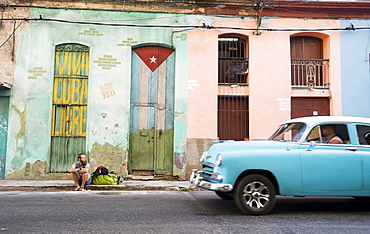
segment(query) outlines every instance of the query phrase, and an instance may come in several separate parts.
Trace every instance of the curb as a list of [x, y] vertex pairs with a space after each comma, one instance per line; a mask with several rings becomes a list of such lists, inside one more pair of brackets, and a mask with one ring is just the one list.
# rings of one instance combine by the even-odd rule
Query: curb
[[[116, 185], [90, 185], [86, 186], [86, 189], [92, 191], [187, 191], [194, 190], [194, 187], [187, 181], [123, 181], [122, 184]], [[0, 191], [72, 191], [75, 187], [74, 183], [70, 181], [47, 181], [29, 180], [15, 181], [5, 180], [0, 180]]]

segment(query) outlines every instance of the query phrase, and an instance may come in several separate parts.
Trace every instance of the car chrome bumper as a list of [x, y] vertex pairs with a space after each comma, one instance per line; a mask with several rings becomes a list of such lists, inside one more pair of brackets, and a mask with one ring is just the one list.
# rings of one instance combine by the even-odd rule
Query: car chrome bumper
[[203, 175], [202, 177], [203, 171], [198, 171], [197, 169], [193, 169], [192, 173], [190, 177], [190, 183], [194, 185], [201, 188], [210, 190], [214, 191], [225, 192], [231, 192], [233, 188], [234, 187], [230, 184], [218, 183], [213, 183], [209, 181], [203, 180]]

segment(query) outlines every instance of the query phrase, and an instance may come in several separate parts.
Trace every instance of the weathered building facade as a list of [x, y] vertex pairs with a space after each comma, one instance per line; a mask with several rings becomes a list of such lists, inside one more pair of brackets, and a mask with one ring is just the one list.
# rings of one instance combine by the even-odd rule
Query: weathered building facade
[[295, 117], [313, 115], [347, 115], [370, 116], [369, 56], [370, 4], [359, 1], [332, 2], [258, 1], [191, 2], [131, 1], [62, 1], [6, 1], [1, 5], [0, 46], [0, 178], [44, 178], [67, 171], [78, 153], [87, 152], [92, 166], [104, 165], [121, 174], [153, 175], [174, 174], [186, 179], [192, 168], [200, 167], [198, 157], [216, 139], [231, 140], [266, 139], [278, 123]]

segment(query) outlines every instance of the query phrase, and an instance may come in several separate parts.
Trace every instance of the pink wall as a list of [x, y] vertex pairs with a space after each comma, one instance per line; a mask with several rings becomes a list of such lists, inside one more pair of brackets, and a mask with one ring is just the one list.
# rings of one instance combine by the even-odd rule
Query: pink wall
[[280, 33], [263, 32], [260, 36], [250, 36], [250, 86], [250, 133], [251, 139], [265, 139], [270, 136], [279, 123], [290, 118], [290, 58], [289, 35]]
[[[217, 89], [217, 41], [218, 35], [226, 33], [236, 33], [249, 37], [249, 87], [244, 91], [233, 90], [233, 92], [243, 92], [249, 94], [250, 139], [267, 139], [273, 132], [279, 123], [290, 119], [290, 100], [291, 96], [331, 97], [331, 115], [341, 115], [340, 54], [340, 44], [339, 31], [329, 31], [314, 33], [305, 33], [297, 31], [275, 32], [264, 31], [261, 35], [254, 35], [252, 31], [220, 30], [216, 29], [206, 30], [197, 29], [189, 32], [189, 49], [188, 124], [188, 138], [208, 138], [215, 139], [217, 135], [217, 96], [222, 89]], [[324, 41], [324, 58], [330, 59], [330, 89], [323, 92], [305, 90], [292, 90], [290, 83], [290, 36], [298, 33], [305, 35], [321, 37]], [[340, 26], [338, 20], [288, 19], [262, 20], [262, 28], [271, 28], [288, 29], [295, 28], [299, 29], [336, 28]], [[213, 21], [212, 26], [255, 28], [255, 22], [220, 21]]]
[[217, 135], [217, 96], [218, 72], [217, 68], [218, 60], [218, 36], [217, 31], [205, 29], [199, 29], [195, 30], [189, 31], [188, 36], [189, 45], [188, 54], [189, 73], [188, 82], [188, 138], [205, 138], [216, 139]]

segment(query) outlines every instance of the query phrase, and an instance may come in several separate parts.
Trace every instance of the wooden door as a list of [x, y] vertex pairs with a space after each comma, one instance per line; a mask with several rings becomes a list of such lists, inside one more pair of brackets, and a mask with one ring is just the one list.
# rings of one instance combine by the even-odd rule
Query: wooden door
[[301, 117], [314, 116], [326, 116], [330, 115], [330, 105], [329, 100], [330, 99], [326, 98], [296, 97], [295, 97], [291, 99], [291, 117], [292, 119]]
[[218, 136], [220, 140], [244, 140], [249, 138], [249, 119], [248, 100], [248, 96], [219, 96], [218, 101]]
[[322, 40], [319, 38], [303, 36], [300, 36], [296, 37], [292, 37], [290, 41], [291, 45], [291, 58], [294, 59], [322, 59], [323, 57], [323, 47]]
[[0, 96], [0, 178], [4, 178], [5, 176], [6, 155], [7, 145], [8, 122], [9, 101], [9, 97], [6, 97]]
[[291, 84], [294, 86], [323, 86], [324, 71], [322, 66], [318, 65], [323, 58], [323, 41], [319, 38], [303, 36], [298, 36], [290, 38], [291, 52], [291, 58], [292, 62], [291, 69]]
[[78, 44], [64, 44], [56, 46], [54, 76], [52, 115], [51, 147], [50, 152], [50, 172], [67, 172], [72, 164], [75, 162], [76, 158], [79, 153], [86, 153], [86, 139], [87, 117], [88, 87], [89, 48], [89, 47]]
[[129, 167], [129, 172], [135, 175], [143, 175], [164, 174], [172, 171], [173, 159], [173, 133], [174, 111], [174, 50], [166, 47], [149, 45], [151, 46], [140, 46], [133, 49], [132, 57], [131, 91], [130, 110]]

